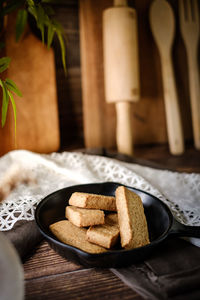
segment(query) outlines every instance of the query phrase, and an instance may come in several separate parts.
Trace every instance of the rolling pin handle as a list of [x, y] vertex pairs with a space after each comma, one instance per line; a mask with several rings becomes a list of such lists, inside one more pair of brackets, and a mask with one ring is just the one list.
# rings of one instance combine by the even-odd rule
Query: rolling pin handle
[[127, 6], [128, 2], [127, 4], [127, 0], [114, 0], [114, 6]]
[[118, 152], [121, 153], [131, 156], [133, 155], [133, 143], [132, 124], [131, 119], [132, 121], [132, 103], [130, 102], [125, 101], [123, 102], [116, 102], [117, 123], [117, 131], [116, 135], [117, 145]]

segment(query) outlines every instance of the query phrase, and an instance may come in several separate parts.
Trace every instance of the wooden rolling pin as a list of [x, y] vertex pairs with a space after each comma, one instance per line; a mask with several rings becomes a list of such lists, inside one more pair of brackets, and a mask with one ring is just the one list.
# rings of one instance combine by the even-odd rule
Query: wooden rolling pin
[[131, 8], [127, 6], [127, 1], [119, 0], [114, 0], [114, 6], [103, 11], [103, 42], [104, 64], [105, 97], [108, 103], [116, 103], [117, 125], [116, 135], [118, 152], [133, 156], [133, 144], [132, 123], [131, 118], [132, 102], [138, 101], [140, 96], [139, 81], [139, 71], [138, 48], [137, 25], [137, 17], [135, 9]]

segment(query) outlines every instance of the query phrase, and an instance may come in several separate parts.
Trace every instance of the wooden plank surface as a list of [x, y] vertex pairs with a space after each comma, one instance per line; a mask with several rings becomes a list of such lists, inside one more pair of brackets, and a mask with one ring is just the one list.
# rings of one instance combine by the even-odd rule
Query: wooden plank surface
[[36, 248], [34, 255], [33, 255], [26, 261], [24, 265], [25, 273], [25, 280], [34, 279], [46, 276], [65, 273], [66, 272], [71, 272], [75, 270], [83, 269], [83, 267], [81, 266], [66, 260], [60, 256], [56, 254], [56, 252], [52, 250], [49, 246], [47, 242], [44, 242]]
[[143, 299], [138, 294], [128, 287], [116, 276], [108, 269], [87, 269], [63, 259], [50, 248], [47, 243], [43, 241], [37, 248], [34, 254], [24, 263], [25, 281], [25, 299], [30, 300], [32, 299], [37, 300], [45, 298], [46, 300], [51, 299], [63, 300], [64, 299], [114, 299], [118, 300], [122, 299], [126, 300], [130, 299], [139, 300]]
[[191, 144], [186, 144], [186, 149], [183, 155], [177, 156], [172, 156], [169, 152], [168, 145], [150, 145], [146, 146], [142, 145], [138, 145], [135, 150], [135, 158], [137, 159], [137, 163], [141, 163], [143, 165], [148, 165], [152, 167], [164, 169], [168, 169], [174, 171], [192, 173], [200, 173], [200, 151], [196, 150]]

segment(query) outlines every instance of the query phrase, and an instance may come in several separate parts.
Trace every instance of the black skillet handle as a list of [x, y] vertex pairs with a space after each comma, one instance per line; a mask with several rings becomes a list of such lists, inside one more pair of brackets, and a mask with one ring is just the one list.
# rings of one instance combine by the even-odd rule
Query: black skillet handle
[[200, 238], [200, 226], [187, 226], [183, 224], [182, 224], [175, 219], [173, 217], [173, 221], [172, 226], [169, 232], [169, 236], [174, 236], [189, 237], [193, 237]]

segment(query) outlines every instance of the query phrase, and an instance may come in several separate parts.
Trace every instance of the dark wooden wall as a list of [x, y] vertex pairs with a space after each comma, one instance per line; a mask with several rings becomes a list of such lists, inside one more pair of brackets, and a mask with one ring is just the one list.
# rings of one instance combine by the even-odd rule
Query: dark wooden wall
[[73, 148], [77, 146], [83, 146], [83, 120], [82, 107], [81, 84], [80, 54], [79, 24], [78, 7], [78, 0], [68, 0], [64, 1], [58, 1], [59, 3], [54, 6], [55, 16], [58, 21], [62, 24], [66, 38], [65, 41], [66, 49], [67, 77], [64, 73], [60, 53], [60, 47], [58, 41], [54, 40], [54, 46], [56, 70], [57, 88], [59, 112], [61, 143], [61, 148]]
[[[62, 68], [59, 45], [56, 41], [54, 44], [56, 69], [60, 124], [61, 140], [61, 148], [72, 148], [84, 145], [83, 110], [81, 87], [80, 43], [79, 12], [79, 5], [78, 0], [64, 0], [55, 5], [54, 9], [56, 14], [56, 18], [60, 21], [63, 26], [66, 37], [66, 43], [67, 65], [68, 73], [66, 78]], [[148, 16], [148, 11], [152, 0], [130, 0], [129, 5], [134, 6], [137, 10], [138, 16], [139, 34], [141, 85], [141, 100], [138, 104], [134, 104], [133, 123], [136, 134], [135, 140], [136, 144], [166, 143], [167, 139], [163, 98], [162, 91], [162, 84], [159, 55], [153, 39], [149, 25]], [[185, 141], [191, 141], [192, 137], [191, 114], [189, 100], [188, 77], [188, 72], [185, 48], [180, 33], [178, 17], [177, 1], [169, 0], [172, 6], [176, 17], [176, 33], [173, 48], [173, 63], [183, 123]], [[98, 5], [102, 6], [101, 0], [94, 0], [94, 5]], [[108, 7], [112, 1], [108, 0]], [[106, 0], [102, 1], [107, 4]]]

